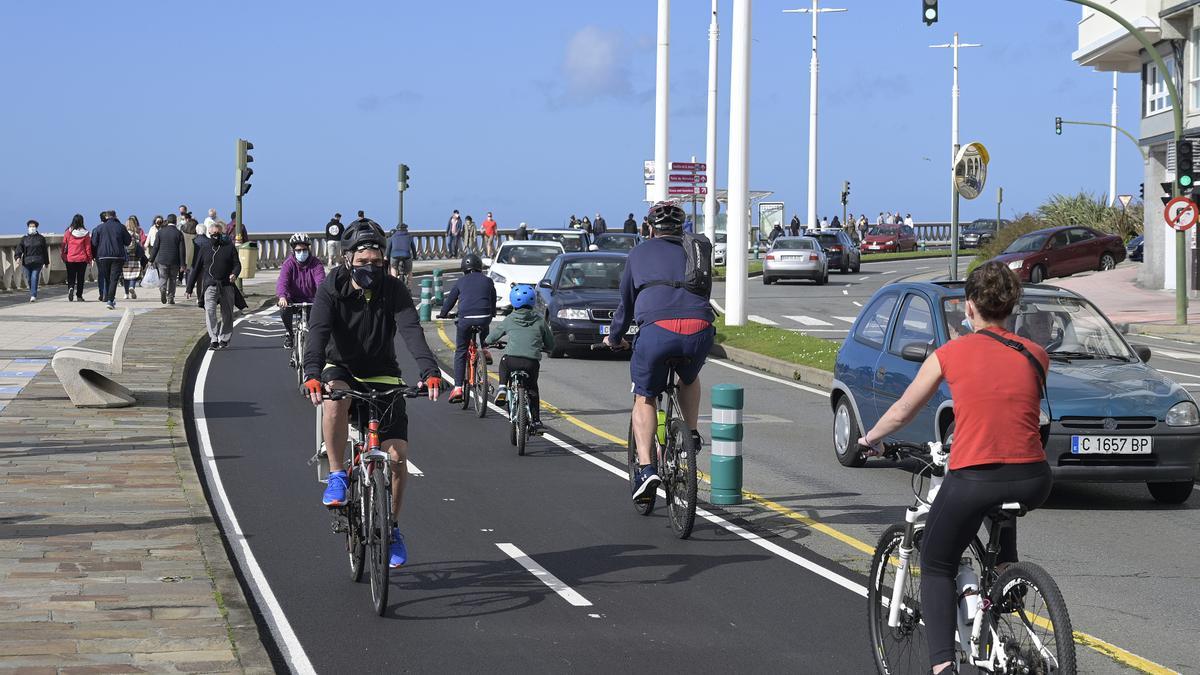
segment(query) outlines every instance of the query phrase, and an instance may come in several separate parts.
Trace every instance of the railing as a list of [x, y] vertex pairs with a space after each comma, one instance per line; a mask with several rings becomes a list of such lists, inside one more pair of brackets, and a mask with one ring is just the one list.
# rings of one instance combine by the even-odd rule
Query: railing
[[[0, 236], [0, 290], [9, 291], [27, 287], [20, 265], [15, 256], [17, 246], [23, 235]], [[49, 274], [41, 277], [41, 284], [53, 284], [66, 283], [66, 268], [60, 256], [62, 234], [50, 234], [45, 236], [48, 245], [50, 262]], [[86, 278], [89, 282], [95, 280], [95, 264], [89, 266]]]

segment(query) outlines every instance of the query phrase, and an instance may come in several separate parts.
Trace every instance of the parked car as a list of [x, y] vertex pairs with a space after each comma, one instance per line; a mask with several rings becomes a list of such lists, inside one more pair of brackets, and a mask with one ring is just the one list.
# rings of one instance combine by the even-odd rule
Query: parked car
[[531, 235], [530, 239], [534, 241], [551, 241], [560, 243], [565, 252], [582, 252], [587, 251], [591, 243], [589, 234], [581, 230], [571, 229], [537, 229]]
[[854, 242], [846, 231], [841, 229], [810, 230], [807, 236], [817, 239], [828, 258], [829, 268], [840, 268], [841, 273], [845, 274], [849, 272], [859, 273], [861, 266], [861, 254]]
[[916, 251], [918, 247], [918, 241], [914, 230], [911, 226], [903, 225], [877, 225], [870, 228], [860, 247], [860, 251], [874, 253]]
[[[1153, 497], [1160, 502], [1181, 503], [1190, 495], [1200, 462], [1200, 411], [1187, 391], [1145, 363], [1151, 358], [1149, 348], [1131, 346], [1091, 302], [1070, 291], [1049, 286], [1028, 286], [1006, 327], [1044, 346], [1051, 358], [1048, 385], [1050, 430], [1046, 453], [1056, 481], [1146, 482]], [[966, 333], [963, 282], [899, 282], [881, 288], [864, 307], [837, 355], [830, 402], [834, 412], [833, 444], [837, 458], [844, 466], [862, 466], [866, 461], [856, 446], [862, 431], [874, 425], [914, 379], [923, 361], [935, 348]], [[892, 438], [911, 442], [952, 441], [955, 416], [948, 386], [944, 383], [911, 423]]]
[[1011, 222], [1006, 220], [986, 219], [977, 219], [960, 231], [959, 238], [959, 248], [982, 248], [993, 241], [999, 229]]
[[1006, 264], [1019, 275], [1022, 281], [1038, 284], [1047, 278], [1066, 276], [1088, 270], [1109, 270], [1126, 258], [1126, 249], [1119, 236], [1103, 234], [1084, 226], [1065, 226], [1038, 230], [1020, 237], [994, 259]]
[[589, 246], [589, 250], [594, 251], [610, 251], [627, 252], [637, 245], [641, 240], [640, 236], [636, 234], [626, 233], [604, 233], [596, 237], [594, 242]]
[[715, 240], [713, 248], [713, 265], [726, 265], [727, 234], [724, 232], [715, 232]]
[[807, 278], [819, 285], [826, 284], [829, 276], [829, 262], [817, 239], [810, 237], [792, 237], [778, 237], [768, 250], [764, 258], [762, 280], [764, 285], [769, 285], [780, 279]]
[[1132, 261], [1137, 262], [1143, 262], [1144, 256], [1144, 235], [1138, 235], [1130, 240], [1126, 245], [1127, 258]]
[[[572, 349], [584, 347], [599, 342], [608, 335], [614, 312], [620, 303], [619, 282], [628, 260], [624, 252], [590, 252], [586, 253], [569, 253], [559, 256], [549, 267], [537, 287], [541, 303], [546, 307], [546, 317], [556, 339], [551, 352], [552, 358], [559, 358]], [[639, 327], [633, 324], [626, 335], [634, 335]]]
[[555, 241], [528, 241], [508, 240], [501, 245], [490, 265], [487, 274], [494, 284], [497, 295], [497, 308], [506, 311], [510, 309], [509, 293], [512, 284], [537, 284], [545, 275], [546, 271], [554, 260], [563, 253], [563, 246]]

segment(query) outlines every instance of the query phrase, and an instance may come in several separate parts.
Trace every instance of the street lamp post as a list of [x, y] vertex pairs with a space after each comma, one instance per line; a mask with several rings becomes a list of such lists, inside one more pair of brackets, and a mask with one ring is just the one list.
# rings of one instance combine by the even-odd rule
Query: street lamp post
[[817, 226], [817, 163], [818, 141], [818, 76], [819, 70], [818, 47], [818, 15], [827, 12], [846, 12], [845, 8], [820, 8], [817, 0], [812, 0], [811, 8], [782, 10], [786, 13], [802, 13], [811, 14], [812, 20], [810, 70], [808, 176], [807, 227], [811, 228]]
[[668, 177], [669, 167], [668, 146], [668, 97], [669, 80], [668, 76], [669, 56], [669, 0], [658, 0], [657, 37], [655, 132], [655, 181], [653, 190], [655, 202], [667, 200], [668, 194]]
[[930, 45], [931, 48], [951, 48], [953, 53], [952, 114], [952, 144], [950, 180], [951, 190], [951, 255], [950, 276], [951, 280], [957, 280], [958, 276], [959, 198], [955, 181], [955, 171], [954, 162], [960, 149], [959, 136], [959, 63], [958, 52], [960, 48], [981, 47], [976, 43], [963, 43], [959, 41], [959, 34], [955, 31], [952, 43], [934, 45]]
[[1118, 72], [1114, 71], [1112, 75], [1112, 93], [1111, 116], [1110, 145], [1110, 165], [1108, 191], [1108, 202], [1110, 206], [1116, 204], [1117, 160], [1117, 137], [1118, 111]]
[[711, 15], [709, 30], [708, 97], [707, 110], [706, 147], [707, 181], [708, 191], [704, 199], [703, 213], [705, 219], [704, 232], [710, 242], [716, 242], [716, 213], [717, 209], [716, 194], [717, 180], [716, 182], [717, 162], [716, 150], [717, 142], [717, 111], [718, 41], [717, 0], [712, 0]]
[[747, 256], [749, 228], [748, 215], [749, 117], [751, 18], [751, 0], [733, 0], [730, 83], [727, 217], [726, 292], [725, 323], [731, 326], [745, 325], [746, 317]]

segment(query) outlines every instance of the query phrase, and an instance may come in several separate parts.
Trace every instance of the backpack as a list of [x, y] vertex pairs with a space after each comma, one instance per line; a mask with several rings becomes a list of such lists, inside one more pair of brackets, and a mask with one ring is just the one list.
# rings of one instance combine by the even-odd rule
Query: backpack
[[705, 235], [685, 232], [680, 238], [686, 257], [684, 277], [683, 282], [677, 281], [656, 280], [645, 283], [641, 288], [658, 285], [662, 285], [680, 288], [706, 299], [710, 298], [712, 286], [712, 245]]

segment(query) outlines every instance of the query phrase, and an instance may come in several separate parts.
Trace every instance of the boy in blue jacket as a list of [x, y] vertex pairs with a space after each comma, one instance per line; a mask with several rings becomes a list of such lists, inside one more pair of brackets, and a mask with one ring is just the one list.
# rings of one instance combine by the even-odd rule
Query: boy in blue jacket
[[[495, 311], [497, 296], [492, 281], [482, 273], [482, 260], [477, 254], [469, 253], [462, 259], [462, 276], [446, 296], [438, 318], [445, 319], [455, 304], [459, 305], [454, 363], [455, 369], [455, 386], [449, 398], [450, 403], [461, 403], [463, 399], [462, 383], [465, 379], [468, 338], [473, 327], [477, 327], [482, 334], [486, 335]], [[485, 353], [485, 358], [491, 358]]]

